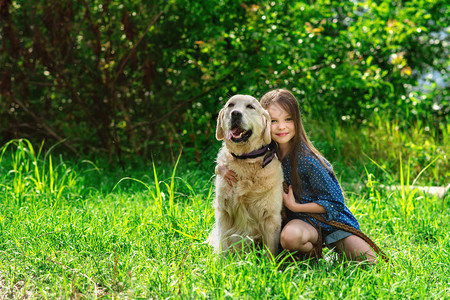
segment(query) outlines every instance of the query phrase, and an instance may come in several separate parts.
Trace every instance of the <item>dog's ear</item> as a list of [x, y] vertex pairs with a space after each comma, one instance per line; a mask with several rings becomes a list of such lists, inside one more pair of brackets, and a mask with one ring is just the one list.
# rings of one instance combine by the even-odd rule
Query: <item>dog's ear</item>
[[265, 123], [265, 127], [263, 133], [263, 140], [265, 144], [267, 144], [271, 143], [271, 134], [270, 130], [271, 126], [271, 119], [270, 115], [267, 110], [264, 109], [263, 112], [263, 119]]
[[216, 135], [216, 139], [218, 140], [222, 140], [225, 138], [225, 134], [223, 129], [222, 126], [224, 114], [224, 109], [221, 109], [218, 116], [217, 120]]

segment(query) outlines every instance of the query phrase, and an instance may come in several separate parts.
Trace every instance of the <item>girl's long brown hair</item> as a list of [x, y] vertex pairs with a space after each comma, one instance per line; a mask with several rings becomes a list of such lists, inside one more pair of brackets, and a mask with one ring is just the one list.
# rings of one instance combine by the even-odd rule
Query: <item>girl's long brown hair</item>
[[327, 169], [334, 174], [332, 170], [325, 162], [325, 161], [329, 163], [320, 152], [313, 146], [306, 133], [303, 124], [299, 107], [298, 102], [294, 95], [290, 91], [283, 89], [276, 89], [271, 91], [270, 91], [263, 96], [260, 101], [261, 105], [266, 109], [272, 104], [276, 103], [292, 117], [294, 124], [295, 134], [290, 143], [290, 150], [289, 155], [291, 170], [291, 184], [293, 185], [294, 191], [301, 191], [301, 184], [299, 175], [297, 171], [298, 165], [298, 153], [301, 152], [305, 154], [310, 151], [320, 162]]

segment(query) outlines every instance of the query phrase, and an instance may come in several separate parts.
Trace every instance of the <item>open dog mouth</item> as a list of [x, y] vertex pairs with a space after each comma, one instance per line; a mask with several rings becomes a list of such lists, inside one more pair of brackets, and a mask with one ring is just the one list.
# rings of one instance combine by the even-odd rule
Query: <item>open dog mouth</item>
[[240, 142], [244, 142], [248, 140], [252, 134], [252, 130], [246, 130], [239, 126], [235, 126], [228, 132], [227, 137], [230, 140], [236, 143]]

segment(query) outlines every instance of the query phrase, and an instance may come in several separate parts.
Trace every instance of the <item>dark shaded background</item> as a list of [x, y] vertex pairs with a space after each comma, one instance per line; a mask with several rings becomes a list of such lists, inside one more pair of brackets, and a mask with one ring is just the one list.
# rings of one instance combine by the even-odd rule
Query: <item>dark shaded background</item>
[[419, 120], [425, 125], [439, 128], [439, 123], [448, 121], [449, 104], [448, 91], [448, 23], [449, 9], [446, 1], [383, 1], [198, 1], [176, 0], [169, 1], [29, 0], [18, 1], [0, 0], [0, 79], [0, 117], [1, 143], [23, 136], [39, 144], [44, 138], [49, 146], [62, 141], [67, 150], [81, 156], [104, 156], [113, 161], [136, 155], [145, 158], [155, 157], [159, 160], [175, 159], [181, 148], [189, 159], [198, 161], [202, 155], [216, 154], [208, 145], [214, 140], [215, 122], [218, 110], [227, 98], [236, 93], [249, 94], [259, 97], [272, 88], [289, 88], [298, 98], [305, 117], [327, 122], [367, 124], [374, 114], [401, 120], [399, 125], [406, 128]]

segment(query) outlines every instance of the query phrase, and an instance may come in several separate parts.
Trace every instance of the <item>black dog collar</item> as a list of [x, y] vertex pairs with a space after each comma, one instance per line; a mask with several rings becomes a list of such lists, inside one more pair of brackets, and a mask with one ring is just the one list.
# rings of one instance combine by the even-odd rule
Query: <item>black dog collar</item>
[[273, 140], [270, 144], [266, 145], [261, 148], [257, 150], [252, 151], [248, 153], [245, 153], [241, 155], [237, 155], [233, 153], [231, 153], [233, 157], [234, 157], [238, 159], [247, 159], [256, 158], [264, 155], [263, 163], [262, 166], [263, 168], [267, 165], [274, 159], [276, 151], [276, 144]]

